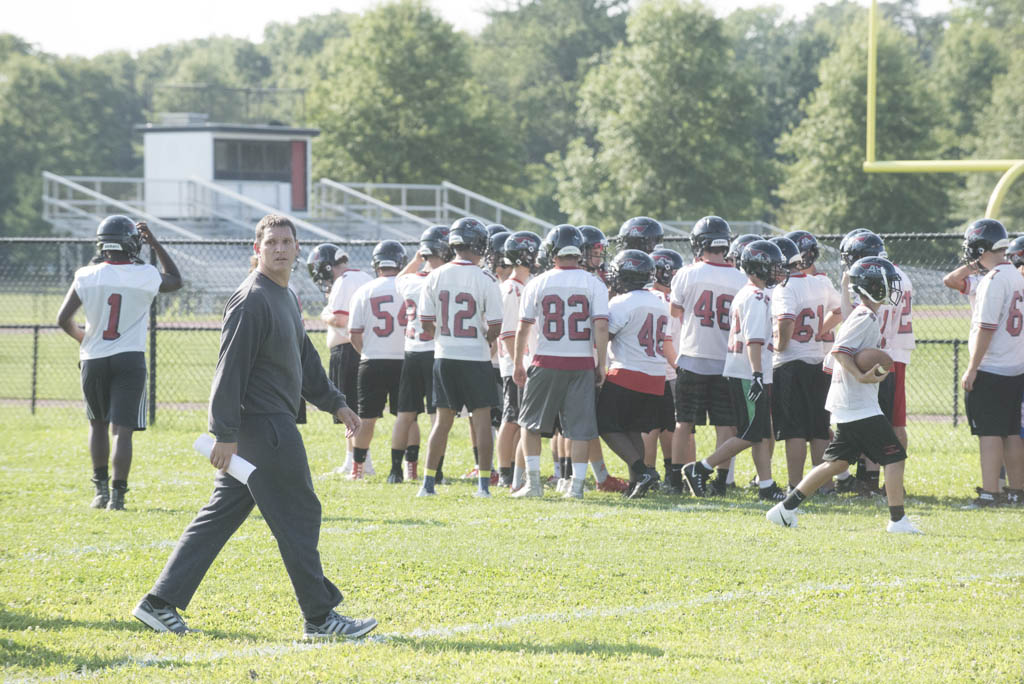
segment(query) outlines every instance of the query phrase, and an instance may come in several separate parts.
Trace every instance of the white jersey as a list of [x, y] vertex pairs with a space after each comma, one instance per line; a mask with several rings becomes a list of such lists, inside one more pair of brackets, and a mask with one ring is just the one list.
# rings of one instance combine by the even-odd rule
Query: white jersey
[[[328, 297], [328, 303], [324, 311], [334, 315], [350, 315], [352, 298], [358, 289], [373, 279], [371, 275], [357, 269], [350, 269], [343, 272], [341, 276], [334, 281]], [[343, 327], [328, 326], [326, 339], [328, 348], [351, 342], [347, 325]]]
[[680, 369], [707, 375], [721, 375], [727, 353], [730, 320], [730, 309], [735, 295], [747, 282], [747, 277], [731, 265], [706, 262], [699, 262], [682, 269], [674, 276], [671, 287], [670, 302], [684, 310], [676, 363]]
[[772, 332], [771, 299], [768, 292], [748, 282], [736, 294], [731, 306], [730, 313], [731, 325], [728, 338], [728, 351], [722, 376], [749, 380], [753, 378], [753, 371], [747, 353], [747, 347], [752, 343], [760, 343], [761, 364], [764, 384], [770, 384], [772, 380]]
[[424, 332], [418, 314], [419, 300], [429, 272], [418, 272], [397, 276], [396, 281], [396, 289], [404, 302], [406, 321], [404, 348], [405, 352], [432, 352], [434, 348], [434, 338]]
[[646, 289], [640, 289], [616, 296], [609, 302], [610, 366], [607, 376], [608, 381], [635, 391], [660, 396], [664, 394], [665, 364], [663, 345], [668, 336], [668, 323], [670, 318], [668, 304], [660, 294]]
[[[506, 351], [506, 340], [515, 338], [520, 318], [521, 300], [526, 284], [513, 277], [509, 277], [501, 285], [501, 289], [503, 305], [503, 321], [498, 343], [500, 372], [502, 377], [512, 377], [514, 369], [514, 357]], [[524, 353], [524, 365], [530, 365], [533, 347], [536, 343], [536, 326], [532, 326], [527, 340], [527, 344]]]
[[398, 293], [394, 276], [376, 278], [359, 288], [353, 296], [349, 324], [349, 333], [362, 333], [361, 360], [404, 359], [404, 333], [407, 321], [404, 301]]
[[901, 279], [901, 286], [903, 293], [897, 308], [887, 305], [880, 307], [878, 314], [881, 320], [882, 342], [882, 349], [887, 350], [893, 360], [905, 364], [909, 364], [911, 352], [915, 347], [915, 340], [912, 323], [912, 311], [913, 287], [909, 278], [903, 270], [896, 266], [896, 270]]
[[[831, 382], [825, 405], [835, 423], [839, 424], [851, 422], [882, 414], [878, 400], [878, 383], [861, 383], [839, 363], [834, 362]], [[844, 322], [837, 335], [832, 355], [846, 354], [852, 357], [864, 349], [880, 348], [881, 334], [878, 316], [865, 306], [859, 304]]]
[[79, 268], [74, 277], [73, 287], [81, 302], [86, 318], [85, 333], [79, 349], [81, 360], [102, 358], [125, 352], [145, 351], [150, 306], [159, 289], [162, 279], [160, 272], [153, 265], [105, 262]]
[[532, 362], [534, 366], [567, 370], [594, 369], [595, 363], [593, 321], [608, 318], [608, 293], [606, 285], [597, 277], [583, 269], [557, 267], [532, 279], [525, 288], [521, 303], [521, 321], [533, 324], [537, 327], [537, 342]]
[[455, 260], [431, 272], [428, 276], [420, 297], [419, 308], [420, 319], [424, 322], [435, 322], [435, 358], [477, 361], [490, 361], [491, 351], [486, 336], [488, 326], [502, 323], [502, 306], [500, 290], [495, 276], [466, 260]]
[[775, 368], [788, 362], [797, 360], [817, 365], [823, 361], [833, 338], [832, 331], [824, 331], [821, 326], [829, 313], [839, 310], [841, 302], [839, 294], [828, 278], [819, 274], [808, 275], [800, 273], [791, 275], [787, 283], [772, 290], [771, 300], [772, 316], [778, 321], [793, 321], [794, 325], [792, 335], [785, 350], [774, 352], [773, 361]]
[[[672, 340], [675, 347], [678, 348], [682, 324], [680, 319], [670, 314], [668, 324], [668, 338]], [[666, 368], [665, 377], [666, 381], [673, 381], [677, 378], [675, 359], [666, 357]], [[648, 289], [659, 297], [669, 306], [670, 304], [670, 293], [652, 288]]]
[[1001, 263], [983, 276], [977, 290], [976, 305], [972, 316], [969, 343], [969, 350], [973, 357], [979, 331], [983, 329], [994, 331], [989, 347], [981, 361], [979, 370], [999, 375], [1012, 376], [1024, 373], [1024, 346], [1020, 337], [1024, 323], [1024, 275], [1008, 263]]

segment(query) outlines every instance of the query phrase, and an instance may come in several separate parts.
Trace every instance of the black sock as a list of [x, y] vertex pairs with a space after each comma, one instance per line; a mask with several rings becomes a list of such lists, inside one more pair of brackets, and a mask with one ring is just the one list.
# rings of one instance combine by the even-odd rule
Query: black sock
[[723, 483], [727, 482], [728, 475], [729, 471], [728, 467], [724, 468], [716, 468], [716, 475], [717, 479]]
[[572, 463], [571, 458], [562, 458], [562, 464], [561, 468], [562, 472], [562, 477], [566, 479], [571, 479], [572, 475]]
[[670, 472], [670, 482], [673, 487], [681, 488], [683, 485], [682, 464], [671, 464], [669, 474]]
[[891, 520], [895, 522], [900, 520], [905, 516], [904, 506], [900, 505], [900, 506], [889, 506]]
[[702, 471], [710, 475], [714, 470], [714, 468], [710, 468], [705, 466], [701, 461], [695, 461], [695, 468], [699, 468]]
[[635, 482], [639, 480], [646, 472], [648, 469], [641, 458], [636, 461], [628, 465], [631, 476], [631, 480]]
[[856, 471], [855, 475], [858, 480], [864, 481], [867, 475], [866, 464], [864, 458], [860, 457], [862, 458], [858, 458], [856, 466]]
[[118, 480], [116, 479], [112, 481], [112, 486], [114, 489], [127, 490], [127, 480]]
[[443, 479], [443, 473], [442, 471], [445, 455], [442, 453], [437, 466], [436, 471], [436, 482], [441, 483]]
[[158, 609], [164, 608], [170, 606], [171, 604], [156, 596], [152, 594], [146, 594], [145, 599], [153, 608]]
[[513, 475], [513, 467], [499, 467], [499, 472], [503, 480], [510, 481]]
[[404, 454], [404, 449], [396, 449], [392, 448], [391, 452], [392, 470], [401, 470], [402, 461]]
[[666, 474], [666, 480], [668, 475], [671, 471], [672, 465], [671, 458], [663, 458], [664, 471]]
[[478, 447], [474, 446], [472, 448], [474, 460], [475, 465], [479, 465], [479, 460]]
[[783, 505], [786, 510], [795, 510], [807, 497], [796, 488], [794, 488], [783, 502]]
[[867, 471], [865, 478], [865, 482], [869, 485], [872, 490], [877, 490], [879, 486], [879, 481], [880, 471]]
[[361, 448], [355, 447], [353, 450], [353, 458], [356, 463], [365, 463], [369, 448]]
[[105, 466], [101, 468], [94, 468], [94, 479], [100, 481], [105, 481], [109, 479], [109, 468]]
[[406, 447], [405, 454], [405, 460], [409, 462], [417, 462], [419, 454], [419, 444], [415, 445], [410, 445]]

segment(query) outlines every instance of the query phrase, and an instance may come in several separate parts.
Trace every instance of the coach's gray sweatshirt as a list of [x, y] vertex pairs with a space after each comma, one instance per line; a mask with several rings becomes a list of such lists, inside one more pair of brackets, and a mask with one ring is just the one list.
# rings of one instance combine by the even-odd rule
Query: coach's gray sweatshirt
[[229, 299], [224, 311], [219, 356], [210, 396], [209, 413], [210, 432], [221, 442], [237, 442], [241, 417], [265, 414], [288, 414], [295, 418], [302, 396], [319, 409], [332, 413], [347, 405], [345, 397], [328, 379], [315, 348], [305, 332], [295, 296], [287, 287], [282, 287], [259, 272], [253, 271]]

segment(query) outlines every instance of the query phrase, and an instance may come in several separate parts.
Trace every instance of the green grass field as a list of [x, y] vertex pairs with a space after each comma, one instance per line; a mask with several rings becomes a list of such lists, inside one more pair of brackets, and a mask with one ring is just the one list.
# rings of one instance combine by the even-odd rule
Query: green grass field
[[[213, 471], [189, 446], [205, 421], [197, 411], [137, 435], [128, 513], [92, 511], [84, 421], [77, 411], [47, 411], [32, 419], [20, 408], [0, 407], [3, 539], [0, 549], [0, 679], [20, 681], [418, 681], [486, 682], [871, 681], [1020, 681], [1024, 676], [1021, 545], [1024, 540], [1024, 510], [960, 511], [978, 478], [975, 454], [918, 447], [907, 467], [908, 510], [927, 534], [911, 538], [885, 535], [885, 503], [855, 498], [811, 499], [797, 529], [777, 529], [763, 520], [766, 507], [745, 489], [717, 501], [659, 495], [628, 504], [615, 495], [588, 493], [584, 502], [563, 501], [549, 490], [544, 500], [473, 499], [468, 482], [441, 486], [435, 499], [415, 499], [416, 484], [386, 485], [381, 475], [355, 484], [330, 473], [341, 459], [340, 431], [317, 413], [303, 429], [324, 516], [320, 547], [326, 571], [346, 595], [343, 613], [376, 616], [381, 627], [363, 642], [309, 646], [299, 641], [300, 618], [274, 541], [259, 515], [253, 515], [223, 550], [184, 617], [201, 632], [181, 638], [149, 632], [128, 614], [152, 583], [185, 525], [211, 494]], [[448, 455], [447, 473], [458, 476], [472, 464], [462, 420]], [[749, 456], [739, 459], [739, 483], [753, 475]], [[388, 456], [375, 442], [374, 459], [381, 470]], [[605, 451], [614, 473], [625, 469]]]

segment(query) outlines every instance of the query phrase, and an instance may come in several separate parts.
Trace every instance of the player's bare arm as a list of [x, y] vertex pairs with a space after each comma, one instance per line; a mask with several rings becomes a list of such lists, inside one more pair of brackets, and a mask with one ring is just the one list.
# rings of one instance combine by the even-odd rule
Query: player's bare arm
[[424, 335], [428, 338], [433, 339], [435, 335], [436, 329], [435, 322], [431, 320], [424, 320], [421, 317], [420, 320]]
[[74, 315], [81, 306], [81, 301], [73, 285], [69, 289], [62, 304], [57, 316], [57, 325], [67, 334], [73, 338], [81, 345], [85, 332], [74, 320]]
[[792, 319], [778, 319], [778, 334], [776, 342], [776, 349], [780, 352], [785, 351], [791, 339], [793, 331], [795, 327], [795, 321]]
[[962, 293], [967, 291], [967, 282], [969, 277], [979, 273], [977, 262], [969, 262], [958, 267], [943, 277], [943, 284], [947, 287]]
[[972, 391], [979, 367], [987, 352], [996, 331], [993, 329], [979, 328], [976, 333], [976, 342], [974, 350], [970, 357], [969, 364], [961, 379], [961, 385], [964, 390], [968, 391]]
[[425, 260], [422, 254], [416, 251], [413, 256], [402, 270], [397, 274], [399, 277], [404, 275], [417, 273], [419, 271]]
[[495, 323], [489, 324], [486, 334], [486, 339], [488, 344], [492, 349], [500, 334], [502, 322]]
[[842, 310], [835, 310], [827, 313], [822, 322], [821, 329], [823, 333], [831, 330], [840, 324], [843, 319]]
[[526, 380], [526, 371], [524, 365], [525, 351], [529, 334], [533, 324], [520, 320], [515, 337], [515, 345], [513, 353], [514, 363], [513, 380], [517, 386], [524, 387]]
[[843, 320], [847, 319], [854, 309], [850, 293], [849, 271], [844, 271], [842, 276], [840, 292], [841, 302], [841, 315]]
[[363, 341], [363, 333], [359, 332], [350, 331], [350, 342], [355, 350], [357, 352], [362, 353]]
[[596, 380], [596, 384], [601, 385], [604, 383], [607, 363], [607, 350], [609, 338], [608, 323], [608, 319], [598, 319], [594, 321], [595, 343], [597, 351]]
[[162, 269], [160, 292], [172, 292], [181, 288], [184, 284], [179, 271], [173, 260], [151, 231], [146, 222], [142, 221], [135, 224], [143, 242], [151, 247], [155, 253]]

